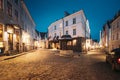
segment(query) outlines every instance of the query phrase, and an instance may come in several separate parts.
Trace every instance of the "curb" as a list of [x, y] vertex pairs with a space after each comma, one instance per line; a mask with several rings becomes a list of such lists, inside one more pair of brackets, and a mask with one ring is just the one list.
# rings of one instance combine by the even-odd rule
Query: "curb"
[[[30, 51], [21, 53], [11, 56], [7, 56], [4, 58], [0, 60], [1, 61], [12, 59], [26, 54], [29, 53]], [[31, 52], [36, 51], [34, 50], [30, 50], [32, 51]]]
[[22, 53], [12, 56], [9, 57], [2, 60], [7, 60], [11, 59], [24, 55], [26, 53]]

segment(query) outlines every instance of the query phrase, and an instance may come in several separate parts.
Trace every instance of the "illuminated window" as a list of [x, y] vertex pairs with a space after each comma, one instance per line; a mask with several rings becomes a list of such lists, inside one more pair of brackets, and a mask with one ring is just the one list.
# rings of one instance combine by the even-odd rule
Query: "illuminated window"
[[16, 37], [16, 41], [19, 42], [19, 31], [15, 31]]
[[0, 23], [0, 41], [2, 41], [3, 37], [3, 27]]
[[71, 45], [71, 41], [68, 41], [67, 44], [69, 47]]
[[3, 9], [3, 0], [0, 0], [0, 9]]
[[8, 1], [7, 4], [7, 14], [12, 17], [12, 6]]
[[76, 43], [76, 40], [77, 39], [73, 40], [73, 44], [75, 47]]
[[14, 33], [14, 30], [12, 26], [7, 26], [7, 32], [11, 34]]

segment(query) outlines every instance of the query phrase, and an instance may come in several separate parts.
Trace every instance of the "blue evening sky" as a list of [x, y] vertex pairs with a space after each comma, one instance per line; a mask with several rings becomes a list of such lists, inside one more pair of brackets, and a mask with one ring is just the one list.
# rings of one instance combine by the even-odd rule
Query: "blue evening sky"
[[60, 18], [64, 17], [64, 11], [69, 11], [67, 12], [72, 13], [80, 10], [83, 9], [85, 14], [88, 19], [90, 24], [91, 34], [92, 39], [96, 39], [99, 40], [99, 33], [106, 21], [112, 19], [116, 13], [117, 13], [119, 9], [120, 11], [120, 0], [24, 0], [32, 17], [36, 24], [36, 29], [39, 31], [43, 32], [47, 31], [48, 26], [53, 22]]

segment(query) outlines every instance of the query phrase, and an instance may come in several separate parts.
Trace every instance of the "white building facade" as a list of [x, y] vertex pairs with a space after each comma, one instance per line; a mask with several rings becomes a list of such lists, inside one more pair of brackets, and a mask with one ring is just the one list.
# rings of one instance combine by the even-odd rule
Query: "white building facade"
[[[55, 37], [59, 40], [61, 40], [63, 35], [70, 35], [71, 39], [70, 41], [72, 42], [67, 41], [69, 42], [66, 43], [68, 46], [70, 42], [71, 44], [72, 45], [73, 45], [75, 41], [73, 40], [76, 38], [82, 38], [87, 39], [85, 38], [90, 38], [90, 31], [89, 22], [86, 18], [84, 14], [83, 10], [81, 10], [77, 12], [67, 16], [57, 21], [52, 23], [48, 28], [48, 33], [49, 41], [51, 42], [53, 41], [54, 43], [54, 39]], [[57, 45], [53, 43], [53, 44], [49, 45], [50, 46], [52, 45], [52, 49], [53, 48], [59, 47], [60, 49], [60, 42], [56, 44], [59, 44], [59, 46], [55, 46]]]
[[31, 17], [31, 16], [24, 3], [24, 0], [0, 0], [0, 54], [3, 53], [8, 53], [21, 52], [26, 51], [23, 49], [30, 50], [30, 47], [27, 47], [29, 42], [29, 46], [34, 46], [30, 44], [32, 44], [34, 40], [35, 24]]

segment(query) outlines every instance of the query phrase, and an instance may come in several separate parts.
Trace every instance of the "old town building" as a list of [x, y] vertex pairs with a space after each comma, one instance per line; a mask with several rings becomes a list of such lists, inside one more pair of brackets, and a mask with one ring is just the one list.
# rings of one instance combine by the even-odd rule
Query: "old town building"
[[104, 24], [103, 29], [100, 33], [100, 43], [102, 46], [103, 47], [109, 50], [109, 45], [111, 38], [111, 29], [110, 25], [111, 21], [107, 21], [105, 25]]
[[36, 47], [41, 48], [49, 48], [47, 47], [48, 45], [47, 32], [40, 32], [36, 30], [37, 36]]
[[114, 17], [113, 19], [108, 21], [103, 27], [103, 29], [100, 33], [100, 44], [102, 48], [107, 49], [107, 51], [111, 51], [112, 49], [119, 48], [120, 46], [120, 42], [119, 44], [120, 40], [120, 10]]
[[26, 6], [25, 5], [23, 0], [0, 0], [0, 53], [8, 53], [17, 52], [21, 52], [27, 50], [25, 51], [32, 49], [29, 47], [34, 46], [29, 44], [32, 43], [33, 43], [34, 37], [34, 31], [35, 33], [34, 27], [35, 29], [35, 24], [30, 15], [29, 11], [28, 11]]
[[63, 50], [67, 50], [80, 51], [84, 50], [82, 49], [85, 48], [85, 40], [88, 38], [90, 38], [90, 33], [89, 22], [86, 18], [84, 14], [83, 10], [81, 10], [72, 14], [70, 14], [67, 12], [65, 12], [65, 17], [52, 23], [48, 28], [48, 34], [49, 44], [49, 48], [57, 48]]
[[110, 50], [117, 48], [120, 48], [120, 10], [115, 16], [111, 23], [111, 39], [110, 46]]

